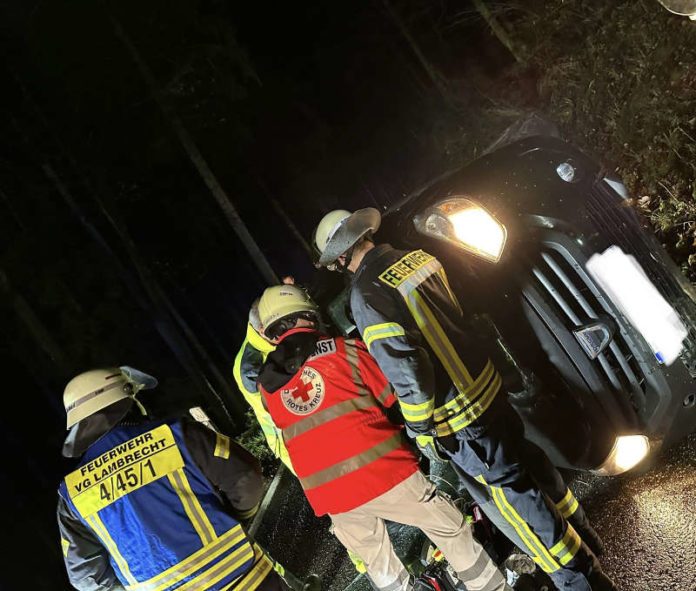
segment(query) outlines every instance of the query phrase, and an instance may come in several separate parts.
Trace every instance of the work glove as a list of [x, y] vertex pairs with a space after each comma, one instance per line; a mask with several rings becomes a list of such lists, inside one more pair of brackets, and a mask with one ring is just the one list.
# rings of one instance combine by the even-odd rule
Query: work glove
[[441, 454], [439, 450], [436, 442], [433, 436], [425, 435], [417, 435], [415, 439], [418, 447], [422, 454], [427, 456], [429, 459], [442, 462], [448, 461], [448, 458]]

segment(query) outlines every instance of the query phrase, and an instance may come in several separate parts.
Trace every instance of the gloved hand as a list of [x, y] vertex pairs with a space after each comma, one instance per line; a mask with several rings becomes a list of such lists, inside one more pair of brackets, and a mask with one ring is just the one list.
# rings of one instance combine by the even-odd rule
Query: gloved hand
[[433, 460], [444, 462], [448, 461], [448, 458], [444, 457], [439, 451], [435, 440], [433, 436], [425, 435], [416, 435], [416, 443], [420, 451], [429, 458]]

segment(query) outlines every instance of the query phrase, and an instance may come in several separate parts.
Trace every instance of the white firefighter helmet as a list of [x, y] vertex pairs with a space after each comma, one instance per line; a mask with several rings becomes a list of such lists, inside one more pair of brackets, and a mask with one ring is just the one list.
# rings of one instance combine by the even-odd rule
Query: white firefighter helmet
[[276, 285], [266, 289], [260, 299], [258, 308], [261, 323], [267, 335], [276, 322], [295, 314], [308, 313], [318, 319], [319, 312], [317, 304], [312, 300], [304, 289], [294, 285]]
[[79, 374], [68, 383], [64, 391], [63, 400], [67, 416], [67, 430], [84, 419], [121, 400], [134, 397], [140, 390], [153, 388], [157, 385], [157, 381], [154, 377], [127, 366], [119, 367], [95, 369]]
[[338, 257], [345, 253], [363, 237], [369, 232], [375, 232], [379, 228], [381, 220], [381, 213], [376, 208], [363, 208], [352, 213], [346, 210], [335, 210], [325, 215], [317, 226], [314, 239], [316, 247], [320, 254], [318, 263], [324, 266], [334, 263]]

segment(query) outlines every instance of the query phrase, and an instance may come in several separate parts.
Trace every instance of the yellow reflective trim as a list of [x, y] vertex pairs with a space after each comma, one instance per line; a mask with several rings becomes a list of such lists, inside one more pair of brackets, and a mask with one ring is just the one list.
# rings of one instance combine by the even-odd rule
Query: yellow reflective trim
[[61, 538], [61, 544], [62, 550], [64, 557], [67, 557], [70, 544], [69, 543], [67, 539]]
[[448, 422], [440, 423], [435, 425], [437, 436], [442, 437], [452, 434], [466, 427], [479, 418], [490, 406], [502, 386], [502, 379], [499, 373], [496, 376], [487, 388], [485, 393], [473, 404]]
[[90, 524], [97, 535], [102, 541], [109, 553], [116, 563], [119, 569], [130, 585], [137, 584], [137, 581], [132, 574], [127, 563], [121, 554], [116, 544], [96, 512], [86, 518], [87, 522]]
[[246, 520], [252, 517], [256, 514], [258, 510], [260, 505], [260, 501], [253, 507], [245, 511], [237, 511], [238, 514], [241, 520]]
[[[177, 588], [177, 591], [188, 591], [204, 589], [208, 589], [233, 572], [250, 559], [254, 557], [254, 552], [251, 545], [246, 544], [205, 571]], [[244, 552], [240, 552], [241, 548]]]
[[[464, 365], [439, 322], [419, 292], [413, 291], [408, 296], [408, 300], [413, 302], [415, 307], [419, 309], [423, 323], [419, 328], [427, 330], [426, 338], [440, 360], [446, 368], [460, 393], [473, 383], [473, 379]], [[429, 340], [427, 332], [431, 335]]]
[[502, 503], [509, 512], [510, 516], [519, 524], [518, 533], [520, 528], [525, 532], [526, 536], [523, 536], [523, 539], [530, 549], [536, 547], [534, 553], [538, 557], [543, 559], [546, 564], [546, 568], [552, 569], [545, 571], [551, 573], [561, 568], [551, 555], [548, 550], [534, 532], [532, 532], [527, 522], [522, 519], [521, 517], [508, 501], [506, 497], [503, 489], [499, 487], [491, 486], [494, 496], [497, 493]]
[[216, 432], [216, 444], [214, 454], [216, 457], [220, 457], [224, 459], [229, 459], [230, 455], [230, 439], [225, 435]]
[[[240, 525], [236, 525], [210, 545], [203, 547], [185, 559], [152, 578], [134, 586], [127, 586], [128, 591], [163, 591], [187, 577], [197, 570], [201, 569], [238, 543], [244, 540], [246, 536]], [[241, 551], [248, 543], [240, 546], [234, 553]]]
[[568, 518], [574, 514], [577, 510], [579, 506], [579, 503], [575, 497], [570, 489], [568, 489], [566, 494], [563, 499], [556, 504], [557, 508], [564, 518]]
[[463, 392], [470, 382], [466, 382], [466, 376], [458, 372], [453, 365], [445, 344], [441, 342], [438, 335], [432, 326], [421, 305], [422, 299], [417, 292], [413, 292], [406, 297], [406, 304], [429, 345], [440, 361], [459, 392]]
[[559, 559], [560, 564], [564, 566], [574, 558], [582, 543], [581, 538], [570, 524], [567, 524], [567, 529], [562, 539], [549, 550]]
[[[243, 576], [239, 582], [233, 583], [229, 588], [233, 588], [237, 591], [254, 591], [259, 585], [274, 568], [272, 561], [268, 557], [261, 549], [258, 545], [254, 544], [254, 548], [255, 554], [260, 554], [261, 558], [251, 567], [250, 571]], [[281, 576], [285, 574], [284, 568], [278, 564], [276, 570]]]
[[363, 332], [363, 339], [369, 351], [373, 341], [394, 337], [405, 336], [405, 332], [403, 327], [399, 323], [385, 323], [368, 326]]
[[441, 406], [434, 410], [434, 420], [438, 422], [445, 420], [449, 417], [454, 415], [474, 402], [480, 395], [492, 377], [495, 368], [490, 360], [489, 360], [484, 368], [474, 382], [472, 386]]
[[419, 404], [410, 404], [399, 400], [399, 404], [401, 408], [404, 419], [411, 422], [415, 422], [427, 420], [433, 415], [434, 407], [434, 398]]
[[167, 475], [170, 483], [179, 497], [186, 513], [204, 545], [207, 545], [214, 541], [217, 537], [213, 527], [190, 486], [188, 479], [183, 469], [180, 469]]

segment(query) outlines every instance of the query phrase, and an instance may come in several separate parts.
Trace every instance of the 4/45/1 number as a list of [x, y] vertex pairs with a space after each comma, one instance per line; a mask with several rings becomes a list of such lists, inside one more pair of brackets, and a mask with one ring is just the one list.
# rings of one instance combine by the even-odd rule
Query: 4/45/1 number
[[115, 497], [117, 498], [125, 495], [131, 490], [139, 487], [142, 483], [144, 477], [146, 482], [155, 479], [157, 475], [151, 458], [137, 466], [129, 467], [118, 473], [110, 477], [109, 480], [100, 484], [100, 496], [101, 500], [109, 502]]

